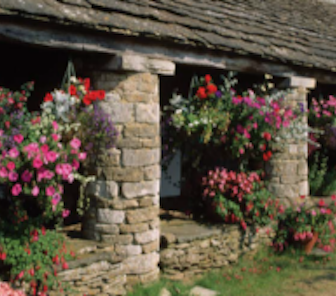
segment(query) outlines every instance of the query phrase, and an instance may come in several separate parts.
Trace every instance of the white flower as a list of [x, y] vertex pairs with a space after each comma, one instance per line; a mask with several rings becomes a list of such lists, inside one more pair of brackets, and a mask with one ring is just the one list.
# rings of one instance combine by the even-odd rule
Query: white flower
[[182, 110], [181, 109], [177, 109], [175, 112], [175, 114], [181, 114], [182, 112]]
[[75, 76], [71, 76], [70, 78], [70, 82], [75, 83], [77, 83], [77, 78]]

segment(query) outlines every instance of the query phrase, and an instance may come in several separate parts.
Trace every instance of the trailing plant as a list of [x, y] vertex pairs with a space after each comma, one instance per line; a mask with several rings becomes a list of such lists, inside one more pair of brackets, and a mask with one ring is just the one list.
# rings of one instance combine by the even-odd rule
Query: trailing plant
[[269, 224], [275, 219], [278, 207], [280, 207], [279, 203], [271, 193], [266, 188], [264, 183], [256, 172], [246, 173], [237, 173], [233, 171], [227, 171], [224, 167], [209, 171], [207, 175], [203, 179], [203, 197], [206, 203], [210, 203], [211, 206], [215, 207], [217, 213], [222, 217], [224, 222], [231, 223], [239, 223], [244, 230], [248, 224], [252, 224], [256, 226], [264, 226]]

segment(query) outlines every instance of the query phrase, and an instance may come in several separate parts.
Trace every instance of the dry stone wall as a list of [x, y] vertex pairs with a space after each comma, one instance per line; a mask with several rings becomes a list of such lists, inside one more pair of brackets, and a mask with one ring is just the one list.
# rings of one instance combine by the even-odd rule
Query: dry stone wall
[[161, 242], [160, 265], [165, 277], [176, 280], [180, 280], [218, 268], [237, 262], [239, 256], [256, 251], [260, 246], [271, 243], [274, 232], [269, 228], [262, 228], [256, 233], [252, 228], [247, 228], [246, 232], [242, 232], [238, 226], [234, 225], [227, 225], [203, 232], [198, 230], [196, 235], [190, 235], [191, 230], [182, 235], [176, 232], [172, 233], [166, 232], [162, 234]]
[[[97, 177], [96, 181], [89, 183], [86, 190], [86, 194], [91, 200], [90, 210], [86, 213], [83, 225], [83, 234], [88, 239], [95, 240], [102, 243], [109, 244], [111, 254], [122, 257], [120, 264], [125, 285], [131, 285], [156, 280], [159, 275], [158, 265], [159, 261], [159, 203], [161, 142], [160, 135], [159, 76], [147, 73], [102, 72], [95, 72], [93, 80], [97, 89], [103, 89], [107, 91], [107, 98], [100, 104], [111, 117], [119, 132], [119, 137], [116, 147], [102, 155], [97, 155], [96, 165], [93, 171]], [[103, 288], [100, 293], [114, 294]], [[109, 267], [106, 268], [105, 273], [109, 273]]]

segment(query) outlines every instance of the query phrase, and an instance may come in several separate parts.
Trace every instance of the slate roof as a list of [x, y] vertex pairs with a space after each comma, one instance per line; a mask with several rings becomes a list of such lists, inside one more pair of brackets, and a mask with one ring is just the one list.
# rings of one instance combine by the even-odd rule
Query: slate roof
[[137, 36], [164, 41], [181, 45], [195, 47], [206, 50], [216, 50], [260, 57], [269, 60], [274, 60], [297, 65], [302, 65], [336, 72], [336, 5], [318, 0], [0, 0], [0, 19], [7, 15], [8, 18], [33, 18], [37, 20], [89, 28], [97, 30], [131, 36]]

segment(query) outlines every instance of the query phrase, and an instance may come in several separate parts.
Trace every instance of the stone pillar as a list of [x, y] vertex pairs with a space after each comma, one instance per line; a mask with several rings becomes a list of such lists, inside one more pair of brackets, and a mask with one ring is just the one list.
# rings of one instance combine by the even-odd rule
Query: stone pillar
[[142, 57], [135, 57], [128, 56], [114, 58], [112, 63], [107, 63], [104, 70], [96, 71], [91, 75], [95, 89], [104, 89], [108, 95], [101, 105], [115, 123], [120, 134], [115, 148], [98, 157], [96, 171], [97, 181], [89, 183], [86, 192], [91, 200], [91, 207], [83, 227], [83, 232], [87, 238], [97, 240], [111, 245], [113, 252], [122, 257], [122, 265], [127, 278], [128, 285], [152, 281], [158, 278], [159, 248], [160, 235], [159, 224], [160, 177], [161, 171], [160, 161], [161, 155], [159, 77], [160, 69], [165, 68], [164, 75], [168, 72], [167, 68], [175, 69], [170, 62], [160, 61], [159, 63]]
[[[298, 199], [300, 195], [309, 196], [308, 169], [308, 145], [306, 140], [307, 136], [307, 132], [301, 135], [302, 140], [289, 139], [285, 141], [283, 151], [276, 153], [266, 167], [266, 173], [268, 176], [270, 181], [269, 188], [277, 197], [281, 199], [294, 201]], [[301, 77], [291, 77], [281, 83], [278, 88], [282, 88], [292, 90], [285, 98], [287, 104], [293, 107], [303, 103], [304, 110], [307, 110], [307, 97], [308, 89], [315, 88], [316, 81], [313, 79]], [[303, 124], [307, 127], [308, 123], [307, 114], [305, 113], [303, 120]]]

